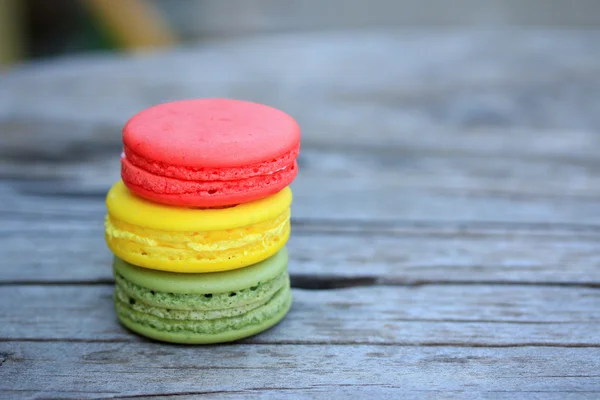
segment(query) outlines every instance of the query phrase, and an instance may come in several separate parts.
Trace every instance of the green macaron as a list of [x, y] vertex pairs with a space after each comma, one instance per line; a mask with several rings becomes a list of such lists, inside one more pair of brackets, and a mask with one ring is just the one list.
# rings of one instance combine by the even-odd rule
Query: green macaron
[[195, 274], [182, 274], [141, 268], [127, 263], [119, 258], [114, 257], [113, 270], [116, 283], [114, 296], [117, 315], [122, 324], [134, 332], [150, 338], [168, 342], [190, 344], [203, 344], [229, 342], [257, 334], [277, 324], [287, 313], [291, 305], [292, 298], [287, 267], [288, 259], [287, 250], [284, 248], [273, 256], [261, 262], [244, 268], [222, 272]]

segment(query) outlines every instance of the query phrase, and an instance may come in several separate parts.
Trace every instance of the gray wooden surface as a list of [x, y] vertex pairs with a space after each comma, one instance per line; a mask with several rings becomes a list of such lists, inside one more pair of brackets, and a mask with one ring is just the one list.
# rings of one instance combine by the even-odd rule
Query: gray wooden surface
[[[20, 67], [0, 78], [0, 398], [23, 398], [208, 397], [315, 398], [507, 398], [591, 399], [600, 397], [600, 32], [553, 31], [467, 32], [371, 32], [288, 35], [209, 44], [157, 54], [82, 57]], [[303, 129], [300, 175], [294, 184], [293, 236], [289, 244], [295, 303], [288, 317], [274, 329], [235, 344], [201, 347], [165, 345], [136, 337], [118, 325], [111, 305], [110, 255], [103, 242], [104, 194], [119, 175], [120, 129], [130, 115], [154, 103], [180, 98], [226, 96], [271, 103], [297, 117]]]

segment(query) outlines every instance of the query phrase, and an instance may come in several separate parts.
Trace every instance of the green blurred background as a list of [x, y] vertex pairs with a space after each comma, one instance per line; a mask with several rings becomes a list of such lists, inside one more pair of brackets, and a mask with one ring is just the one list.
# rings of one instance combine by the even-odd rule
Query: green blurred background
[[300, 1], [282, 0], [0, 0], [0, 63], [6, 66], [34, 59], [92, 51], [126, 51], [244, 35], [286, 31], [356, 29], [371, 27], [430, 27], [447, 26], [491, 28], [509, 26], [595, 27], [600, 25], [600, 1], [596, 0], [389, 0], [307, 0]]

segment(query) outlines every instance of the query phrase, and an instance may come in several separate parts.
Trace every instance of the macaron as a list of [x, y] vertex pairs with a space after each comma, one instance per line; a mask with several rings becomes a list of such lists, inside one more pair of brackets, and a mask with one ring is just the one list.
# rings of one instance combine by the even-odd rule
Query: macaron
[[266, 198], [225, 208], [211, 209], [184, 208], [155, 203], [137, 196], [120, 181], [109, 190], [106, 200], [108, 212], [105, 221], [105, 239], [110, 250], [118, 257], [132, 264], [146, 268], [183, 273], [198, 273], [230, 270], [245, 267], [270, 257], [282, 248], [288, 239], [290, 232], [290, 207], [292, 200], [292, 191], [287, 187]]
[[121, 158], [121, 177], [126, 186], [138, 195], [155, 202], [186, 207], [215, 207], [233, 205], [257, 200], [279, 192], [296, 178], [298, 168], [296, 160], [300, 146], [300, 129], [295, 120], [284, 112], [265, 105], [245, 101], [225, 99], [195, 99], [165, 103], [146, 109], [135, 115], [124, 125], [123, 134], [124, 151]]
[[203, 344], [228, 342], [254, 335], [275, 325], [287, 314], [292, 302], [287, 264], [288, 260], [287, 252], [284, 248], [272, 257], [246, 268], [217, 273], [193, 274], [179, 274], [136, 267], [118, 258], [114, 258], [113, 271], [116, 283], [114, 298], [118, 318], [124, 326], [137, 333], [150, 338], [168, 342], [188, 344]]

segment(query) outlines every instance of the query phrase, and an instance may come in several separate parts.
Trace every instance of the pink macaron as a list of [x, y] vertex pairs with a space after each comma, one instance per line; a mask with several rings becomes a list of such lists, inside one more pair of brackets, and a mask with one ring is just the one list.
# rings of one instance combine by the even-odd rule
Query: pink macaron
[[265, 105], [245, 101], [225, 99], [198, 99], [179, 101], [157, 105], [138, 113], [128, 121], [123, 130], [124, 152], [122, 158], [122, 179], [129, 189], [140, 196], [158, 203], [189, 207], [219, 207], [254, 201], [278, 192], [290, 184], [296, 176], [298, 168], [296, 160], [300, 147], [300, 128], [294, 119], [282, 111]]

